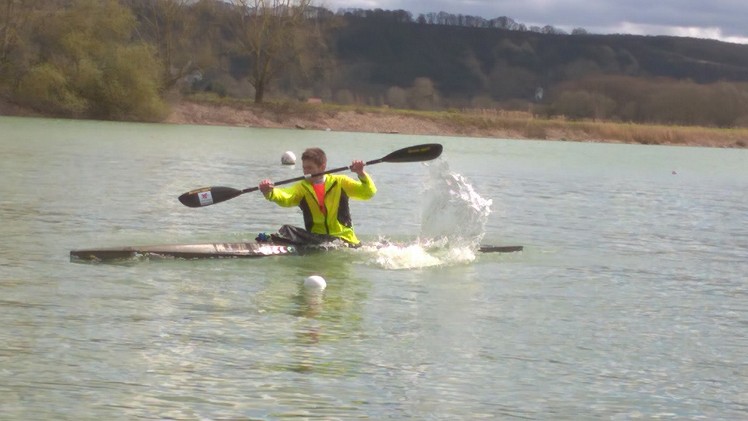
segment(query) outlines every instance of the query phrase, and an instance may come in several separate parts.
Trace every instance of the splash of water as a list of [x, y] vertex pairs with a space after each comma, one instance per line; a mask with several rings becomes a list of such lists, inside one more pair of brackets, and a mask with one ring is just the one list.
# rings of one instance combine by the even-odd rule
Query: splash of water
[[449, 245], [468, 246], [478, 246], [485, 233], [485, 226], [491, 210], [492, 201], [480, 196], [466, 178], [459, 174], [451, 172], [446, 161], [440, 160], [430, 166], [430, 175], [429, 184], [426, 190], [426, 204], [423, 210], [421, 232], [422, 237], [430, 239], [446, 239]]
[[474, 189], [467, 179], [461, 175], [450, 171], [446, 161], [438, 160], [429, 164], [430, 174], [425, 191], [420, 237], [411, 243], [405, 244], [390, 243], [386, 238], [363, 249], [373, 254], [372, 263], [387, 269], [408, 269], [467, 263], [471, 262], [475, 259], [477, 249], [485, 233], [485, 225], [491, 210], [492, 201], [482, 198]]
[[362, 248], [363, 252], [370, 254], [369, 263], [386, 269], [395, 270], [415, 269], [472, 262], [475, 258], [475, 250], [465, 246], [454, 246], [446, 247], [444, 241], [417, 240], [411, 243], [392, 243], [384, 239], [376, 243], [370, 244]]

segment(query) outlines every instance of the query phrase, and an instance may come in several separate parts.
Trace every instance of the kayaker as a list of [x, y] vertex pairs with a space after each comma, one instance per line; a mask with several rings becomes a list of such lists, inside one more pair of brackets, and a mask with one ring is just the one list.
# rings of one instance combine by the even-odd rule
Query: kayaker
[[284, 207], [300, 206], [303, 214], [305, 229], [288, 225], [284, 225], [279, 231], [280, 237], [288, 241], [298, 243], [319, 243], [338, 238], [353, 246], [359, 245], [360, 241], [356, 236], [353, 228], [348, 199], [367, 200], [375, 195], [376, 187], [372, 179], [364, 170], [365, 163], [360, 160], [353, 160], [350, 169], [359, 176], [357, 180], [346, 175], [334, 174], [325, 174], [314, 177], [310, 175], [322, 173], [326, 170], [327, 158], [323, 150], [315, 147], [306, 149], [301, 157], [303, 172], [308, 178], [285, 188], [275, 187], [270, 179], [261, 180], [259, 187], [266, 199]]

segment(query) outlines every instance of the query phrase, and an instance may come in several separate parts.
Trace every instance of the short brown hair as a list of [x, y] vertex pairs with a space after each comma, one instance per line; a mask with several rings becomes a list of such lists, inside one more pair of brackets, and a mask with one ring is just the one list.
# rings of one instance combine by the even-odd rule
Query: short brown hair
[[301, 158], [303, 160], [301, 161], [310, 160], [319, 166], [326, 164], [327, 160], [325, 152], [321, 148], [313, 147], [314, 148], [309, 148], [304, 151]]

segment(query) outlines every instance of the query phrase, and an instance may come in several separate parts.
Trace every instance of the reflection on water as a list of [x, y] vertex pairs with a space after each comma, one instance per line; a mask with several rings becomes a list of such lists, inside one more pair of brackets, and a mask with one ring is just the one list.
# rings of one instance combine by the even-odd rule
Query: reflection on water
[[[0, 390], [0, 419], [274, 419], [292, 417], [334, 419], [473, 419], [480, 418], [589, 419], [743, 419], [748, 407], [745, 391], [748, 293], [748, 224], [748, 172], [746, 151], [342, 133], [0, 118], [0, 176], [5, 182], [0, 205]], [[252, 193], [205, 209], [184, 208], [175, 198], [186, 190], [205, 185], [250, 186], [265, 178], [283, 179], [299, 171], [278, 165], [280, 154], [316, 144], [326, 149], [334, 168], [357, 158], [375, 158], [406, 146], [437, 141], [446, 146], [442, 159], [427, 164], [381, 164], [369, 169], [380, 191], [370, 202], [351, 202], [357, 233], [373, 247], [308, 256], [193, 261], [138, 260], [114, 264], [71, 265], [68, 250], [87, 247], [250, 240], [283, 224], [301, 224], [299, 210], [275, 207]], [[524, 244], [522, 254], [475, 254], [475, 238], [483, 244]], [[314, 295], [302, 286], [310, 274], [325, 277], [328, 288]]]

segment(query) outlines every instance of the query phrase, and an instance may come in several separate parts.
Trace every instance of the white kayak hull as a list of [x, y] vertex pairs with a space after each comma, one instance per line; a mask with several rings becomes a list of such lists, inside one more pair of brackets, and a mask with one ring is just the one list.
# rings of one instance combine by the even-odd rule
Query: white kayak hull
[[[70, 251], [70, 260], [75, 261], [103, 261], [120, 260], [144, 257], [194, 259], [219, 258], [254, 258], [278, 256], [301, 255], [314, 252], [320, 252], [334, 249], [326, 249], [322, 247], [308, 247], [274, 243], [270, 242], [240, 242], [236, 243], [173, 244], [169, 245], [155, 245], [81, 249]], [[483, 253], [508, 253], [522, 251], [523, 246], [480, 246], [479, 251]]]

